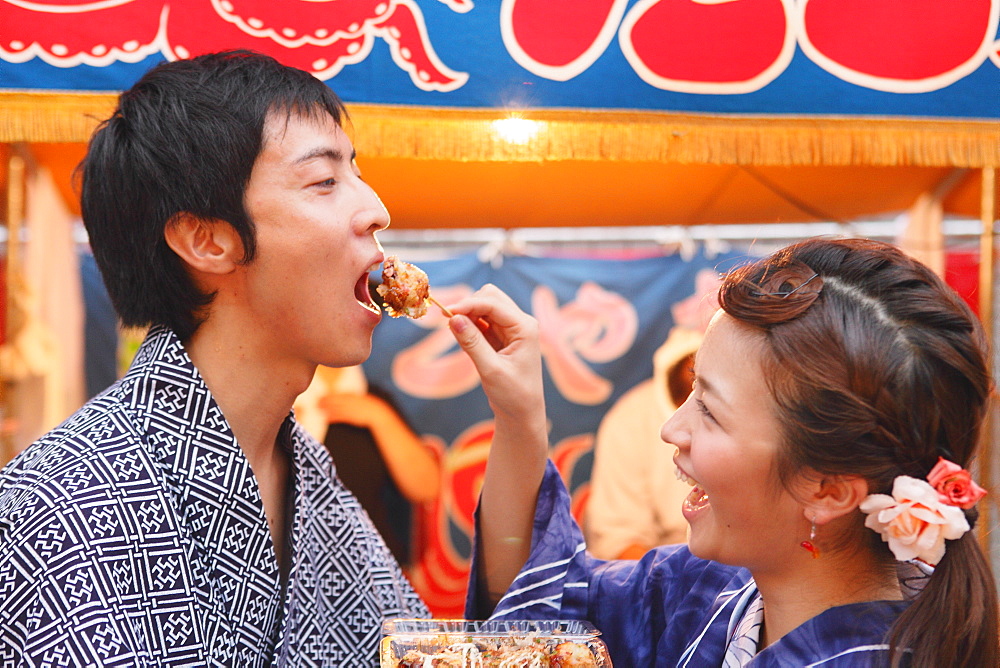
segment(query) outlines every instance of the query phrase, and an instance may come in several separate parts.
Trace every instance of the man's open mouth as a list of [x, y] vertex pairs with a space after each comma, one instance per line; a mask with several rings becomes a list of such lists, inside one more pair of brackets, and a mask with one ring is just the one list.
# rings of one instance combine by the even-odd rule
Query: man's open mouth
[[355, 295], [358, 302], [363, 306], [369, 310], [376, 313], [381, 313], [381, 309], [373, 300], [369, 286], [370, 274], [377, 269], [379, 265], [375, 264], [365, 273], [360, 276], [355, 286]]

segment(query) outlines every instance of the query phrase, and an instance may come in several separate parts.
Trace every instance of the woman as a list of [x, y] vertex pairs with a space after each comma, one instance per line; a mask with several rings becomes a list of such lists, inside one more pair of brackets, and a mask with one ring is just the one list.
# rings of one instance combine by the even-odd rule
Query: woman
[[[997, 590], [973, 530], [982, 491], [969, 476], [991, 385], [982, 330], [968, 308], [933, 272], [889, 245], [865, 240], [814, 239], [792, 246], [727, 275], [720, 291], [720, 307], [695, 361], [695, 391], [662, 428], [663, 440], [676, 447], [677, 474], [693, 487], [682, 508], [690, 527], [689, 544], [657, 548], [638, 561], [600, 561], [589, 556], [568, 511], [568, 496], [551, 464], [547, 464], [537, 326], [493, 287], [453, 306], [452, 331], [478, 367], [498, 423], [481, 496], [477, 553], [468, 613], [510, 618], [586, 618], [601, 629], [617, 666], [999, 666]], [[478, 317], [489, 322], [488, 339], [470, 323]]]

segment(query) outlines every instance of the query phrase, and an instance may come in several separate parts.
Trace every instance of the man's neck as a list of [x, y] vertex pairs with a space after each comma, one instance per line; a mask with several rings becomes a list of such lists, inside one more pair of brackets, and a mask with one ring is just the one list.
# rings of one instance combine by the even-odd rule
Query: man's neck
[[268, 348], [242, 328], [237, 332], [230, 332], [210, 319], [204, 323], [185, 344], [187, 351], [232, 429], [237, 441], [256, 473], [259, 467], [268, 467], [275, 456], [276, 440], [281, 426], [288, 414], [296, 397], [309, 385], [314, 369], [297, 368], [273, 356]]
[[268, 346], [253, 336], [252, 331], [242, 327], [223, 327], [210, 319], [202, 325], [185, 345], [190, 356], [223, 413], [256, 478], [266, 519], [280, 570], [287, 568], [285, 549], [288, 523], [291, 517], [287, 502], [292, 469], [289, 455], [278, 440], [281, 427], [291, 408], [294, 400], [308, 385], [316, 369], [298, 369], [293, 365], [276, 358]]

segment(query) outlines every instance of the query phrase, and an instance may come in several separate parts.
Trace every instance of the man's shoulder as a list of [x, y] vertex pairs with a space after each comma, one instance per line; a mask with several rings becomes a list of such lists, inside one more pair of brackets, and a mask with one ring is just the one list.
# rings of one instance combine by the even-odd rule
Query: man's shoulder
[[[617, 444], [640, 441], [645, 444], [658, 441], [659, 428], [665, 419], [658, 410], [654, 384], [652, 380], [648, 379], [631, 388], [622, 395], [604, 415], [599, 425], [596, 438], [598, 447], [608, 447], [604, 444], [612, 442]], [[644, 434], [650, 438], [637, 439], [639, 434]]]
[[108, 391], [92, 399], [60, 424], [40, 437], [12, 460], [0, 473], [4, 476], [15, 475], [31, 470], [46, 470], [60, 463], [96, 456], [103, 452], [118, 450], [129, 440], [135, 440], [139, 433], [135, 417], [122, 400], [118, 392]]
[[29, 516], [55, 516], [69, 512], [79, 514], [82, 509], [95, 509], [113, 499], [123, 498], [124, 487], [128, 485], [130, 493], [153, 483], [155, 472], [151, 458], [130, 415], [113, 394], [105, 394], [91, 401], [61, 424], [30, 445], [0, 471], [0, 525], [6, 530], [22, 527]]

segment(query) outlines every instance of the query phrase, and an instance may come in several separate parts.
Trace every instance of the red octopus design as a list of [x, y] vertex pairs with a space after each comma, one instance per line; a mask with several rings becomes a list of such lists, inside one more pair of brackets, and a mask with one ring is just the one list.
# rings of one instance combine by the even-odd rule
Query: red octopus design
[[[422, 13], [415, 0], [295, 0], [279, 3], [255, 0], [0, 0], [0, 12], [4, 17], [0, 32], [0, 59], [20, 63], [36, 57], [61, 68], [82, 65], [105, 66], [114, 62], [136, 62], [159, 52], [171, 61], [230, 48], [251, 48], [326, 80], [334, 76], [346, 65], [362, 62], [369, 54], [377, 37], [387, 41], [394, 62], [408, 74], [415, 86], [426, 91], [451, 91], [465, 84], [469, 74], [450, 70], [437, 56], [431, 44]], [[473, 8], [473, 0], [439, 0], [461, 14]]]

